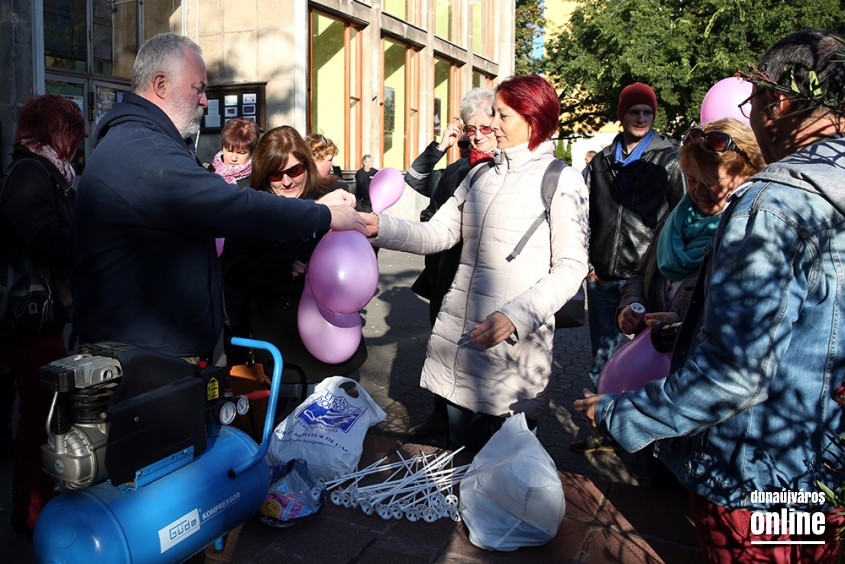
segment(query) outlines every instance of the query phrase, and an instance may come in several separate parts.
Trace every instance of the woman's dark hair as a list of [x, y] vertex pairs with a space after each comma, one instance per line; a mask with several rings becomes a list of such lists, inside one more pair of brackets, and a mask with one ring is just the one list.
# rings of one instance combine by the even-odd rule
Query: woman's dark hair
[[26, 140], [33, 140], [37, 146], [48, 146], [55, 150], [59, 157], [64, 160], [69, 161], [73, 158], [80, 144], [85, 137], [85, 122], [79, 106], [67, 98], [56, 94], [45, 94], [26, 101], [23, 106], [18, 123], [14, 142], [15, 146]]
[[259, 141], [259, 129], [255, 121], [250, 120], [243, 118], [233, 118], [226, 122], [221, 133], [221, 141], [223, 149], [232, 150], [242, 149], [247, 151], [251, 154], [255, 149]]
[[298, 198], [305, 199], [317, 199], [329, 192], [330, 181], [335, 177], [321, 177], [307, 145], [297, 130], [289, 126], [282, 126], [270, 130], [262, 136], [252, 156], [252, 173], [250, 177], [250, 187], [273, 193], [270, 185], [269, 176], [283, 168], [289, 156], [293, 156], [306, 166], [307, 179], [302, 193]]
[[533, 150], [542, 142], [550, 139], [559, 126], [560, 103], [556, 91], [546, 80], [537, 75], [515, 75], [506, 79], [496, 87], [495, 92], [505, 104], [519, 114], [531, 126], [531, 135], [529, 141], [529, 149]]

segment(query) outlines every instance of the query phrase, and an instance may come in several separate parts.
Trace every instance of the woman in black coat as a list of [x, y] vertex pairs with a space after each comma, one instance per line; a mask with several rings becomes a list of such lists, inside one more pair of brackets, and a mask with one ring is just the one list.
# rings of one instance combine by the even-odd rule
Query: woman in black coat
[[0, 337], [0, 357], [14, 374], [19, 398], [19, 419], [15, 442], [13, 487], [10, 523], [17, 534], [29, 540], [41, 509], [53, 495], [53, 484], [42, 468], [40, 447], [45, 442], [44, 429], [53, 394], [39, 387], [39, 367], [67, 355], [63, 337], [63, 326], [71, 320], [70, 276], [73, 265], [74, 189], [75, 172], [70, 163], [85, 135], [85, 123], [79, 107], [65, 97], [49, 93], [27, 101], [23, 106], [15, 137], [13, 159], [0, 203], [0, 268], [20, 264], [21, 256], [26, 254], [39, 264], [50, 282], [53, 314], [35, 334], [7, 333]]

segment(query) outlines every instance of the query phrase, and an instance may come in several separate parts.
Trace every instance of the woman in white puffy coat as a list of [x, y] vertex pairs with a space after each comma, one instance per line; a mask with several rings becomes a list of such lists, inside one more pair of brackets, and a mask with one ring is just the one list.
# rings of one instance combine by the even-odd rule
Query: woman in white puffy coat
[[559, 101], [554, 89], [542, 77], [533, 75], [510, 77], [497, 87], [491, 126], [499, 146], [494, 166], [473, 180], [476, 171], [472, 169], [450, 200], [426, 223], [400, 220], [381, 213], [365, 215], [375, 246], [422, 254], [441, 252], [464, 240], [460, 266], [434, 325], [421, 378], [421, 385], [449, 401], [449, 446], [478, 451], [509, 415], [524, 412], [532, 427], [548, 407], [555, 312], [576, 293], [587, 273], [588, 194], [581, 174], [570, 167], [562, 172], [551, 204], [549, 221], [541, 223], [516, 259], [507, 260], [535, 219], [545, 210], [540, 187], [545, 170], [554, 157], [554, 145], [550, 140], [558, 125]]

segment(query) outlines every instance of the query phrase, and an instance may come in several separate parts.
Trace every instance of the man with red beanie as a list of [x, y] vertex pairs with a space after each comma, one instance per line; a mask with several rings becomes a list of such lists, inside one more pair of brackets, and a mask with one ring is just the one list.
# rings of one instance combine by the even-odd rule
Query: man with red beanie
[[[652, 128], [658, 105], [656, 94], [650, 86], [637, 82], [625, 87], [620, 93], [617, 114], [623, 129], [609, 146], [593, 157], [586, 170], [586, 183], [590, 192], [590, 231], [589, 252], [591, 271], [587, 278], [589, 327], [592, 353], [591, 380], [595, 388], [602, 368], [618, 345], [622, 336], [617, 325], [617, 309], [625, 281], [635, 273], [650, 242], [655, 228], [685, 194], [685, 184], [679, 166], [679, 155], [671, 143]], [[579, 452], [615, 449], [616, 444], [595, 434], [586, 439], [571, 444], [569, 449]]]

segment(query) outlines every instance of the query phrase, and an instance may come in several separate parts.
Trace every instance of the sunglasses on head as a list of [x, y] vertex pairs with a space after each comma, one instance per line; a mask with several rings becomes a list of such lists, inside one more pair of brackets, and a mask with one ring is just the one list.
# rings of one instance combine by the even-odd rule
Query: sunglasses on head
[[467, 136], [472, 137], [476, 135], [476, 130], [480, 131], [484, 135], [488, 135], [494, 130], [489, 126], [481, 126], [477, 127], [468, 125], [464, 127], [463, 131]]
[[714, 152], [723, 153], [730, 150], [735, 151], [747, 159], [749, 159], [747, 154], [738, 146], [729, 134], [721, 131], [715, 131], [705, 132], [699, 128], [692, 128], [685, 134], [682, 145], [696, 142], [703, 139], [705, 146]]
[[461, 140], [457, 141], [458, 148], [465, 149], [470, 148], [471, 144], [469, 140]]
[[285, 175], [292, 179], [300, 176], [305, 172], [306, 168], [304, 163], [299, 163], [287, 169], [274, 172], [269, 175], [268, 178], [271, 182], [278, 182], [282, 180]]

